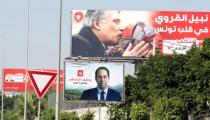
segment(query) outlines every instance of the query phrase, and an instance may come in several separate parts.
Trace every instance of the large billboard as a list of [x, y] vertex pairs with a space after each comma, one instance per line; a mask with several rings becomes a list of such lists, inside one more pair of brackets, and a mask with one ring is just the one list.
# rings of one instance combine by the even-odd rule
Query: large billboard
[[210, 37], [209, 31], [210, 25], [209, 18], [210, 12], [197, 12], [175, 11], [131, 11], [119, 10], [121, 11], [113, 10], [72, 10], [72, 39], [71, 56], [96, 57], [148, 57], [154, 54], [156, 49], [165, 54], [170, 55], [174, 53], [181, 54], [185, 54], [191, 47], [194, 44], [201, 48], [202, 42], [204, 38]]
[[[5, 92], [24, 92], [25, 90], [25, 84], [27, 72], [26, 69], [19, 68], [13, 69], [15, 68], [4, 68], [3, 71], [3, 88]], [[64, 79], [63, 70], [61, 70], [60, 73], [60, 90], [63, 90], [63, 83]], [[27, 83], [28, 91], [30, 91], [30, 92], [34, 91], [31, 83], [29, 79]], [[57, 72], [56, 70], [39, 69], [34, 69], [33, 70], [40, 71]], [[54, 80], [52, 84], [52, 87], [55, 91], [56, 89], [56, 80]], [[31, 70], [33, 69], [31, 69], [29, 69]]]
[[[120, 102], [124, 101], [124, 67], [123, 63], [99, 62], [93, 62], [67, 61], [66, 63], [65, 61], [65, 66], [64, 73], [65, 71], [64, 90], [64, 97], [67, 101], [69, 100], [76, 101], [80, 100], [83, 101], [100, 102], [98, 101]], [[103, 94], [105, 95], [100, 95]]]

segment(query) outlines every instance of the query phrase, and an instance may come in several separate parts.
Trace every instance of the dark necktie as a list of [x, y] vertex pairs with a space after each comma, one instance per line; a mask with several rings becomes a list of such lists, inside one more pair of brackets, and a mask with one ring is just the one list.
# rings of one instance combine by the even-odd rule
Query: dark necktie
[[101, 101], [104, 101], [105, 99], [104, 94], [106, 93], [103, 91], [101, 91], [100, 98]]

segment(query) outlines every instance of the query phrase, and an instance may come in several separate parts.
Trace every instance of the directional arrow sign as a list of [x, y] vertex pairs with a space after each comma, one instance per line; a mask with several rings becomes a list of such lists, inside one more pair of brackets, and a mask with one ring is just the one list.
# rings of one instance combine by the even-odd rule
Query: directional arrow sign
[[36, 93], [39, 99], [41, 99], [47, 91], [51, 85], [57, 74], [57, 73], [42, 71], [28, 71], [28, 74], [31, 81], [33, 85], [34, 90]]

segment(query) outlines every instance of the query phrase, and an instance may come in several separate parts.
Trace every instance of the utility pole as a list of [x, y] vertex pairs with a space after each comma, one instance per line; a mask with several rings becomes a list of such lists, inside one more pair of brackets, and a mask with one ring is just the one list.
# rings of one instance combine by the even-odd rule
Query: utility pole
[[[5, 62], [5, 43], [3, 39], [2, 40], [2, 46], [3, 44], [2, 49], [3, 49], [2, 52], [2, 75], [1, 73], [2, 77], [2, 88], [1, 86], [2, 93], [2, 97], [1, 95], [2, 100], [1, 107], [2, 105], [1, 110], [1, 120], [4, 120], [3, 114], [4, 114], [3, 110], [4, 112], [4, 80], [3, 82], [4, 78], [4, 75], [3, 77], [4, 73], [3, 70]], [[2, 35], [0, 35], [0, 38], [2, 38]]]
[[24, 102], [24, 120], [27, 120], [27, 91], [28, 85], [27, 87], [28, 79], [27, 73], [28, 71], [28, 60], [29, 50], [29, 46], [30, 32], [30, 0], [28, 0], [28, 17], [27, 22], [28, 20], [27, 27], [27, 44], [26, 49], [27, 53], [26, 58], [26, 67], [25, 82], [25, 87]]
[[58, 45], [58, 62], [57, 75], [56, 90], [56, 105], [55, 116], [55, 120], [59, 120], [59, 115], [60, 109], [59, 104], [60, 106], [60, 73], [61, 59], [61, 35], [62, 21], [62, 0], [60, 0], [60, 15], [59, 19], [60, 17], [59, 22], [59, 38], [58, 42], [59, 40]]

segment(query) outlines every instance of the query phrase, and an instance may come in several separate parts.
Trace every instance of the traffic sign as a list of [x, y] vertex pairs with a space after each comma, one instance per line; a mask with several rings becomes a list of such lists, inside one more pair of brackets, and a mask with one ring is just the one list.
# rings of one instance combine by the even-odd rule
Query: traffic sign
[[34, 90], [36, 93], [38, 98], [41, 99], [47, 91], [51, 85], [53, 81], [56, 77], [57, 73], [50, 72], [46, 71], [28, 71], [28, 74], [31, 81], [33, 85]]

